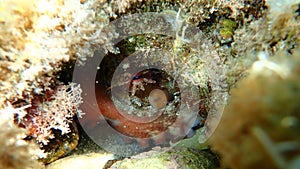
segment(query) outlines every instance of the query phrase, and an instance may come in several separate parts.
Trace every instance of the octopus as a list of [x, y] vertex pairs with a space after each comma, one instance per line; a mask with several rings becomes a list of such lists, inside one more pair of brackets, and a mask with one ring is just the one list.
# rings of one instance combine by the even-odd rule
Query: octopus
[[[179, 105], [180, 98], [178, 88], [174, 87], [173, 90], [168, 89], [168, 83], [166, 80], [166, 74], [161, 72], [158, 70], [146, 70], [137, 74], [131, 79], [129, 93], [131, 105], [123, 105], [123, 111], [118, 110], [109, 95], [101, 84], [97, 86], [96, 93], [98, 104], [100, 111], [107, 121], [114, 129], [123, 134], [130, 137], [137, 138], [137, 140], [141, 146], [147, 146], [150, 139], [156, 135], [167, 130], [169, 126], [173, 124], [177, 117], [175, 112]], [[159, 144], [164, 142], [167, 138], [164, 136], [154, 141]]]
[[[90, 81], [88, 76], [94, 77], [95, 76], [82, 73], [83, 91], [86, 91], [86, 96], [83, 96], [84, 102], [82, 109], [87, 112], [80, 121], [83, 125], [89, 126], [91, 128], [97, 128], [98, 133], [95, 134], [91, 132], [96, 141], [100, 133], [103, 140], [111, 136], [117, 134], [118, 138], [112, 140], [119, 140], [120, 135], [124, 142], [119, 144], [136, 142], [141, 148], [146, 148], [158, 145], [167, 146], [182, 139], [188, 135], [190, 130], [194, 127], [197, 119], [197, 115], [200, 110], [200, 103], [198, 97], [196, 101], [191, 95], [191, 87], [186, 87], [185, 89], [181, 89], [176, 79], [163, 70], [154, 68], [143, 68], [139, 67], [140, 72], [134, 72], [129, 69], [136, 69], [136, 65], [142, 65], [137, 58], [135, 61], [126, 63], [118, 67], [123, 70], [118, 73], [117, 67], [121, 62], [115, 63], [121, 56], [112, 55], [104, 58], [100, 65], [94, 83]], [[101, 145], [107, 146], [107, 144], [118, 144], [107, 141], [100, 141]], [[114, 81], [112, 76], [115, 74], [123, 74]], [[95, 102], [92, 98], [94, 94], [91, 93], [95, 84], [94, 92], [96, 97]], [[196, 89], [196, 93], [200, 91]], [[89, 132], [89, 128], [85, 131]], [[86, 70], [85, 73], [91, 70]]]
[[[139, 72], [132, 74], [127, 65], [121, 68], [127, 71], [122, 71], [121, 76], [117, 78], [118, 85], [113, 81], [111, 75], [118, 71], [113, 65], [111, 57], [105, 57], [101, 64], [94, 82], [89, 80], [91, 75], [83, 73], [91, 70], [82, 71], [82, 84], [83, 90], [87, 94], [83, 96], [84, 103], [81, 108], [86, 113], [80, 121], [81, 125], [87, 128], [85, 131], [97, 139], [99, 135], [105, 140], [112, 135], [118, 134], [124, 142], [119, 144], [130, 144], [133, 142], [143, 148], [150, 148], [157, 145], [168, 146], [186, 137], [195, 125], [197, 119], [197, 115], [200, 110], [200, 104], [199, 100], [193, 100], [189, 92], [191, 88], [182, 89], [174, 78], [166, 72], [160, 69], [151, 68], [149, 69], [143, 69]], [[99, 145], [114, 144], [118, 144], [108, 141], [100, 141]], [[89, 131], [98, 130], [96, 134]], [[137, 62], [136, 65], [142, 65]], [[95, 93], [96, 99], [93, 99]], [[91, 87], [95, 84], [95, 88]], [[118, 58], [116, 55], [114, 58]], [[89, 69], [87, 66], [85, 69]]]

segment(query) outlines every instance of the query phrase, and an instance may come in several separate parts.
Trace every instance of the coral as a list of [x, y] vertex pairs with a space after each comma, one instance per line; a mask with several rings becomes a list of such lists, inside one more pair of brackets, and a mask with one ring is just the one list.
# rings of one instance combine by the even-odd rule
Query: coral
[[[73, 119], [76, 114], [79, 118], [83, 114], [80, 109], [78, 109], [82, 101], [81, 98], [81, 91], [80, 86], [73, 83], [68, 85], [61, 85], [54, 91], [51, 89], [47, 89], [43, 95], [39, 95], [35, 96], [35, 100], [33, 100], [32, 105], [26, 105], [22, 107], [22, 111], [17, 112], [15, 111], [10, 112], [7, 110], [14, 110], [13, 107], [4, 107], [5, 113], [9, 114], [13, 116], [13, 122], [20, 127], [21, 131], [26, 129], [27, 133], [25, 139], [39, 144], [39, 147], [47, 153], [47, 155], [39, 158], [45, 163], [50, 162], [67, 153], [74, 149], [76, 146], [79, 138], [78, 137], [76, 126]], [[24, 101], [17, 104], [20, 105], [24, 105]], [[17, 134], [15, 137], [19, 138]], [[14, 134], [12, 133], [11, 138]], [[10, 105], [8, 101], [7, 104]]]
[[56, 1], [40, 0], [29, 1], [5, 0], [0, 2], [0, 107], [4, 109], [7, 102], [15, 107], [26, 105], [31, 105], [25, 109], [26, 113], [21, 116], [17, 116], [15, 121], [19, 126], [29, 130], [29, 134], [28, 138], [35, 138], [41, 147], [49, 143], [49, 139], [54, 138], [53, 130], [60, 131], [61, 135], [70, 132], [69, 125], [72, 123], [74, 115], [80, 115], [78, 107], [81, 102], [80, 87], [74, 85], [57, 87], [62, 84], [56, 80], [59, 79], [59, 72], [65, 64], [65, 62], [74, 61], [75, 59], [82, 60], [92, 56], [95, 48], [94, 45], [107, 40], [111, 35], [99, 37], [96, 36], [104, 25], [108, 22], [108, 16], [104, 11], [100, 12], [98, 10], [103, 2], [99, 1], [88, 1], [84, 2], [55, 0]]
[[5, 0], [0, 2], [0, 40], [0, 68], [1, 66], [0, 76], [1, 82], [0, 103], [13, 100], [24, 99], [30, 103], [33, 93], [37, 94], [52, 83], [53, 73], [60, 69], [61, 63], [77, 58], [85, 60], [85, 58], [93, 55], [93, 45], [104, 41], [108, 37], [102, 36], [101, 38], [95, 36], [108, 21], [107, 15], [103, 12], [95, 12], [101, 3], [93, 1], [89, 1], [82, 4], [78, 1], [63, 1], [59, 0], [53, 1], [42, 0], [30, 1], [19, 1], [15, 0], [9, 1]]
[[69, 85], [62, 85], [58, 87], [55, 91], [48, 90], [44, 96], [44, 100], [38, 97], [33, 101], [33, 105], [27, 109], [27, 114], [22, 118], [18, 117], [18, 124], [22, 127], [27, 128], [30, 132], [30, 136], [36, 139], [40, 143], [46, 145], [49, 141], [49, 139], [54, 138], [53, 130], [59, 130], [62, 136], [63, 135], [70, 132], [70, 128], [69, 126], [75, 114], [79, 116], [79, 118], [82, 114], [80, 109], [79, 111], [79, 106], [82, 102], [81, 97], [81, 91], [80, 86], [73, 83]]
[[44, 166], [38, 162], [37, 159], [45, 156], [45, 154], [40, 150], [36, 144], [28, 142], [23, 140], [29, 132], [24, 129], [17, 127], [14, 123], [14, 116], [21, 115], [25, 114], [24, 110], [26, 107], [17, 108], [13, 108], [10, 104], [7, 103], [4, 108], [0, 110], [0, 164], [1, 168], [11, 169], [22, 168], [26, 169], [37, 168], [41, 168]]
[[299, 129], [300, 123], [300, 109], [299, 105], [300, 93], [300, 62], [299, 58], [300, 50], [296, 48], [289, 53], [285, 50], [278, 52], [271, 58], [265, 53], [260, 54], [261, 60], [255, 61], [250, 71], [248, 77], [241, 81], [236, 89], [232, 90], [232, 97], [230, 102], [224, 113], [221, 121], [217, 129], [210, 140], [213, 149], [221, 153], [224, 165], [234, 169], [238, 169], [242, 168], [247, 169], [253, 168], [262, 169], [266, 168], [273, 169], [284, 169], [282, 168], [294, 169], [299, 168], [300, 150], [299, 148], [300, 144]]

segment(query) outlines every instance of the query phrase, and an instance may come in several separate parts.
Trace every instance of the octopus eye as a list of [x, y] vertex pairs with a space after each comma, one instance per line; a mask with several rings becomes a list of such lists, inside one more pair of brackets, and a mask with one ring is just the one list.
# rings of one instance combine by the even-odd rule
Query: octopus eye
[[166, 107], [167, 103], [168, 103], [168, 99], [167, 95], [164, 90], [158, 89], [153, 89], [149, 94], [148, 100], [152, 107], [157, 108], [155, 109], [160, 109]]
[[[175, 104], [174, 108], [178, 106], [178, 99], [175, 103], [173, 95], [180, 95], [178, 84], [174, 82], [174, 79], [165, 72], [161, 70], [155, 69], [147, 69], [138, 73], [137, 75], [144, 74], [137, 79], [135, 75], [130, 84], [129, 96], [130, 95], [131, 104], [137, 108], [145, 107], [145, 109], [154, 109], [154, 110], [166, 108], [170, 105]], [[149, 112], [155, 112], [150, 110], [149, 110], [147, 114], [148, 116], [151, 115]]]

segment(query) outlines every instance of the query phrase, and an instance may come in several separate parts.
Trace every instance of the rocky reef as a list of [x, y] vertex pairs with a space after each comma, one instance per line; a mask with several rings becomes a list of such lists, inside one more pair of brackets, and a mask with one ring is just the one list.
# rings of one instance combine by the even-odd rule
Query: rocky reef
[[256, 61], [253, 65], [247, 78], [238, 83], [237, 88], [232, 90], [232, 99], [225, 110], [221, 121], [219, 127], [210, 139], [210, 143], [214, 149], [222, 154], [224, 165], [233, 168], [272, 168], [277, 169], [284, 168], [295, 169], [299, 167], [299, 145], [300, 141], [297, 133], [299, 129], [299, 105], [297, 102], [299, 94], [299, 51], [299, 47], [290, 54], [279, 52], [274, 58], [266, 60]]
[[[119, 0], [106, 1], [102, 0], [1, 0], [0, 5], [0, 111], [0, 157], [0, 166], [7, 168], [42, 168], [47, 164], [67, 155], [78, 153], [82, 154], [98, 151], [100, 145], [103, 149], [101, 153], [108, 151], [115, 154], [108, 157], [100, 164], [101, 168], [142, 168], [142, 166], [168, 168], [253, 168], [296, 169], [300, 167], [299, 113], [300, 21], [300, 0], [199, 0], [195, 1]], [[93, 156], [76, 156], [94, 160]], [[96, 154], [96, 162], [103, 155]], [[45, 167], [55, 167], [53, 163]], [[69, 160], [76, 160], [72, 155]], [[63, 162], [56, 162], [66, 166]]]

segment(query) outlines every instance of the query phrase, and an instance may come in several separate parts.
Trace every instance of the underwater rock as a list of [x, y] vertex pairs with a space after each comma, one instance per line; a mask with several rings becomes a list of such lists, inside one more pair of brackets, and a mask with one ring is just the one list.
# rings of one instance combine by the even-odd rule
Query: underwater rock
[[224, 167], [229, 167], [233, 169], [266, 169], [299, 169], [300, 151], [300, 137], [299, 133], [300, 127], [300, 62], [299, 58], [300, 54], [300, 48], [292, 50], [292, 55], [285, 51], [278, 52], [273, 58], [268, 58], [267, 54], [263, 52], [259, 55], [260, 59], [253, 64], [249, 76], [238, 83], [238, 87], [232, 90], [232, 98], [227, 108], [225, 108], [221, 122], [209, 141], [213, 149], [220, 153]]
[[54, 130], [54, 138], [49, 140], [49, 143], [41, 148], [42, 149], [47, 153], [47, 157], [43, 158], [39, 160], [46, 164], [50, 163], [58, 159], [59, 158], [64, 156], [68, 154], [74, 149], [75, 149], [78, 143], [79, 137], [78, 131], [76, 125], [74, 121], [70, 127], [70, 132], [66, 134], [62, 135], [61, 136], [61, 132], [58, 130]]
[[105, 167], [106, 163], [110, 160], [114, 159], [112, 154], [98, 153], [87, 153], [89, 154], [75, 155], [69, 156], [58, 160], [46, 166], [46, 169], [91, 169], [101, 169]]
[[111, 166], [111, 169], [142, 169], [140, 168], [147, 169], [154, 169], [152, 168], [163, 169], [185, 168], [194, 169], [214, 169], [220, 166], [219, 165], [218, 156], [214, 154], [208, 150], [202, 150], [202, 151], [190, 149], [181, 148], [173, 149], [162, 149], [158, 147], [154, 147], [152, 151], [142, 153], [127, 159], [117, 162]]

